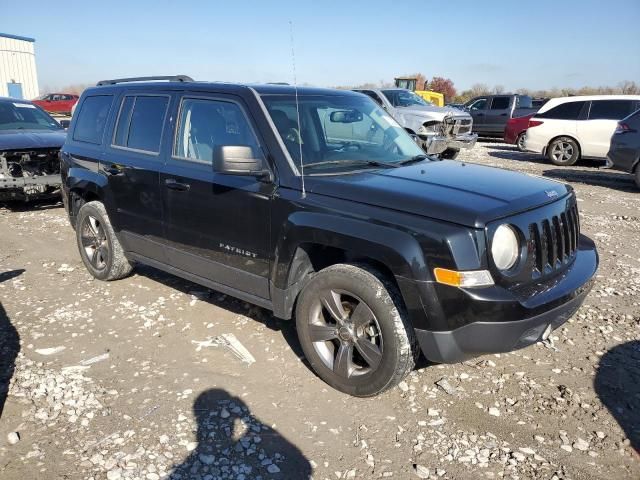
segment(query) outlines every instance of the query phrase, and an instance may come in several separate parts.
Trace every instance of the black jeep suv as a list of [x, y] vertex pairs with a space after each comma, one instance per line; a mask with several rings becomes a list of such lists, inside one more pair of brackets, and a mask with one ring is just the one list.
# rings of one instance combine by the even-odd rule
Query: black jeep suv
[[147, 264], [268, 309], [284, 320], [295, 316], [300, 343], [314, 372], [333, 387], [356, 396], [373, 396], [396, 384], [412, 369], [420, 351], [433, 362], [456, 362], [489, 352], [506, 352], [542, 340], [572, 315], [584, 300], [599, 262], [594, 243], [581, 234], [575, 195], [571, 188], [558, 182], [488, 167], [426, 157], [415, 142], [390, 116], [366, 96], [355, 92], [276, 85], [247, 85], [195, 82], [183, 76], [103, 81], [83, 93], [61, 153], [64, 200], [85, 267], [98, 279], [113, 280], [129, 275], [135, 262]]

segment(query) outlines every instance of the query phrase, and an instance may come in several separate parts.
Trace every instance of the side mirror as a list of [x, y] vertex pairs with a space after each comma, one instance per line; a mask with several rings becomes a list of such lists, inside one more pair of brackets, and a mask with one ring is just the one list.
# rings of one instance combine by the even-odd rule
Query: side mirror
[[65, 130], [69, 128], [70, 124], [70, 120], [69, 120], [63, 119], [65, 120], [60, 120], [59, 123], [62, 128], [65, 129]]
[[240, 145], [218, 145], [214, 148], [213, 155], [213, 168], [214, 172], [232, 175], [238, 175], [253, 176], [261, 178], [266, 177], [272, 178], [269, 170], [265, 168], [264, 161], [261, 157], [256, 157], [253, 150], [250, 146]]

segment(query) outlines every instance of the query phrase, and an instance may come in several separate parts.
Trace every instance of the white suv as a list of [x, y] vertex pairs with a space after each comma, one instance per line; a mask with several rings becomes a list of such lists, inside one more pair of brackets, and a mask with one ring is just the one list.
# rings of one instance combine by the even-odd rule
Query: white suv
[[611, 138], [619, 121], [640, 108], [640, 95], [597, 95], [593, 96], [580, 96], [556, 98], [550, 100], [530, 119], [524, 142], [525, 150], [545, 155], [555, 165], [565, 166], [572, 165], [581, 157], [605, 159], [609, 148]]

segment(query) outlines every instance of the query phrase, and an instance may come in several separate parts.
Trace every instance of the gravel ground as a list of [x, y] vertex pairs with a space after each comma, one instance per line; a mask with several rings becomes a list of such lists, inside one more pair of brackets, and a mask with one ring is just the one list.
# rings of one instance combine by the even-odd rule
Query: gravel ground
[[506, 144], [483, 142], [458, 159], [550, 177], [571, 183], [577, 189], [583, 231], [597, 242], [602, 261], [596, 285], [575, 317], [552, 335], [551, 341], [509, 354], [491, 355], [456, 365], [421, 365], [398, 387], [374, 399], [354, 399], [331, 389], [314, 376], [303, 362], [292, 324], [275, 319], [266, 311], [149, 268], [140, 268], [130, 278], [109, 284], [93, 280], [82, 266], [69, 225], [60, 206], [0, 211], [0, 479], [28, 479], [260, 479], [427, 478], [613, 479], [640, 478], [640, 414], [640, 197], [629, 176], [600, 170], [590, 161], [568, 168], [553, 167], [534, 155], [519, 153]]

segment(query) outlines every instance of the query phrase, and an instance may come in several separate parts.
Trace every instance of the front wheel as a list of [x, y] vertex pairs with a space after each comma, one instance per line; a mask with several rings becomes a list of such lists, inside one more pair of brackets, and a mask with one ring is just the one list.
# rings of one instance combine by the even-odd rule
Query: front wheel
[[580, 155], [578, 143], [570, 137], [559, 137], [550, 143], [547, 149], [547, 154], [548, 158], [554, 165], [563, 166], [570, 166], [576, 163]]
[[299, 339], [307, 360], [317, 375], [334, 388], [350, 395], [361, 397], [374, 396], [396, 385], [413, 369], [418, 351], [415, 335], [394, 285], [377, 272], [367, 267], [348, 264], [338, 264], [329, 267], [316, 274], [305, 287], [299, 297], [296, 310], [296, 322]]
[[518, 135], [518, 136], [516, 140], [516, 144], [517, 148], [520, 152], [526, 152], [525, 145], [525, 136], [526, 134], [527, 133], [523, 132]]
[[107, 281], [119, 279], [129, 275], [132, 270], [132, 266], [125, 256], [122, 248], [114, 232], [103, 204], [98, 201], [91, 201], [81, 206], [76, 219], [76, 236], [78, 246], [84, 265], [94, 278]]

